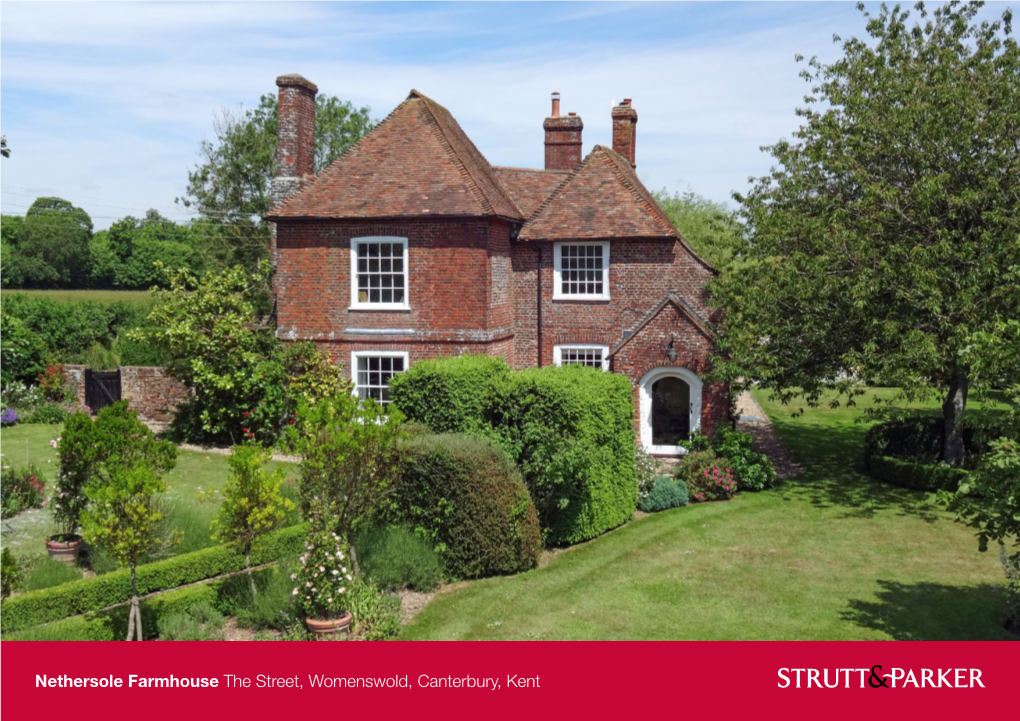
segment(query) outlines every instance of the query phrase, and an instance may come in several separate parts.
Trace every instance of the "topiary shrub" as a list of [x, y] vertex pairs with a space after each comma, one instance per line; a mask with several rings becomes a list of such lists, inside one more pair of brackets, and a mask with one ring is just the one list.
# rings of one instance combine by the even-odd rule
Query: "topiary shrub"
[[491, 384], [509, 375], [510, 369], [502, 359], [481, 355], [465, 355], [436, 360], [419, 361], [390, 380], [390, 398], [409, 420], [425, 425], [436, 433], [458, 433], [478, 430], [482, 423], [484, 408]]
[[627, 377], [578, 365], [525, 370], [505, 375], [494, 382], [485, 410], [487, 432], [505, 448], [522, 472], [535, 504], [548, 545], [569, 544], [587, 540], [628, 521], [634, 513], [637, 497], [637, 472], [635, 466], [632, 387]]
[[879, 480], [908, 489], [932, 492], [940, 490], [955, 492], [972, 474], [964, 469], [955, 468], [943, 463], [923, 463], [887, 456], [882, 456], [870, 459], [869, 473]]
[[675, 480], [667, 476], [658, 476], [650, 493], [639, 501], [638, 509], [646, 513], [653, 513], [688, 505], [689, 499], [687, 484], [681, 480]]
[[391, 497], [387, 517], [392, 522], [412, 528], [436, 550], [447, 573], [452, 577], [469, 578], [514, 573], [536, 567], [541, 541], [536, 511], [520, 475], [502, 450], [487, 440], [459, 434], [413, 436], [402, 443], [402, 476]]
[[362, 530], [357, 536], [355, 545], [357, 549], [360, 568], [367, 578], [380, 588], [386, 590], [409, 588], [420, 591], [426, 591], [435, 588], [441, 580], [442, 572], [438, 556], [430, 545], [407, 529], [397, 526], [374, 526]]

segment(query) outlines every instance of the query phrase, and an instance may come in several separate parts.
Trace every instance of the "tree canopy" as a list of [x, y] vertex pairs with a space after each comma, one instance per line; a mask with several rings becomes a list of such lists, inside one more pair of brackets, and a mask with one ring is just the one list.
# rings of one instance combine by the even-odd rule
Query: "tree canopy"
[[90, 258], [89, 249], [93, 228], [92, 220], [84, 210], [63, 199], [54, 197], [40, 197], [32, 204], [23, 220], [14, 220], [12, 216], [5, 216], [2, 222], [5, 267], [3, 273], [5, 284], [30, 287], [84, 287], [89, 275]]
[[713, 292], [729, 313], [719, 361], [726, 375], [757, 381], [789, 400], [803, 390], [808, 403], [817, 403], [824, 388], [834, 387], [852, 399], [864, 381], [900, 386], [906, 399], [939, 393], [944, 401], [944, 460], [959, 465], [964, 453], [960, 427], [970, 387], [982, 381], [965, 352], [976, 335], [997, 334], [1004, 319], [1017, 316], [1020, 302], [1020, 52], [1012, 35], [1010, 10], [997, 22], [978, 22], [979, 4], [950, 3], [930, 13], [921, 3], [915, 7], [919, 21], [909, 25], [910, 11], [883, 6], [874, 17], [859, 4], [870, 39], [841, 40], [843, 57], [828, 65], [812, 58], [800, 75], [812, 85], [799, 112], [803, 124], [792, 137], [765, 148], [776, 161], [768, 176], [756, 179], [746, 196], [737, 196], [749, 232], [738, 250], [746, 262], [718, 282]]
[[[223, 232], [227, 251], [232, 256], [229, 261], [251, 267], [268, 254], [269, 228], [261, 219], [271, 207], [271, 181], [275, 171], [277, 122], [277, 97], [263, 94], [257, 107], [240, 111], [224, 110], [214, 123], [215, 140], [202, 140], [200, 147], [200, 162], [188, 175], [188, 186], [185, 197], [176, 199], [185, 207], [194, 209]], [[349, 102], [330, 96], [319, 95], [316, 100], [315, 155], [314, 167], [316, 174], [341, 155], [373, 127], [368, 107], [356, 108]]]
[[732, 263], [744, 228], [733, 211], [729, 210], [725, 204], [717, 203], [690, 190], [680, 193], [663, 189], [653, 194], [656, 200], [681, 235], [700, 257], [717, 269], [725, 269]]

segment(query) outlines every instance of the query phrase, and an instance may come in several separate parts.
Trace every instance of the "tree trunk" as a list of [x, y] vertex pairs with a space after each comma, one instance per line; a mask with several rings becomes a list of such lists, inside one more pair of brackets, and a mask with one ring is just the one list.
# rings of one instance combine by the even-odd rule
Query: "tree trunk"
[[137, 631], [138, 640], [141, 640], [141, 629], [140, 612], [137, 593], [136, 572], [135, 565], [131, 564], [131, 581], [132, 595], [129, 614], [127, 635], [126, 640], [130, 641]]
[[134, 625], [135, 607], [132, 599], [132, 601], [129, 606], [129, 612], [127, 628], [127, 633], [125, 641], [131, 641], [134, 631]]
[[352, 575], [359, 575], [360, 570], [358, 565], [357, 558], [354, 545], [352, 543], [349, 547], [349, 552], [351, 564], [351, 571]]
[[245, 553], [246, 570], [248, 577], [253, 598], [257, 593], [252, 571], [250, 559], [250, 548]]
[[943, 428], [944, 432], [942, 453], [944, 461], [952, 466], [958, 467], [963, 464], [965, 453], [961, 424], [966, 408], [966, 403], [968, 391], [968, 378], [964, 369], [956, 368], [950, 381], [949, 391], [943, 406]]

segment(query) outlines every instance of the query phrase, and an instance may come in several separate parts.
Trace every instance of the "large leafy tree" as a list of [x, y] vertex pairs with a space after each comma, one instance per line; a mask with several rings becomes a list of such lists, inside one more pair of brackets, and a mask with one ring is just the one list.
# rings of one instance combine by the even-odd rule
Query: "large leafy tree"
[[16, 244], [12, 244], [11, 262], [16, 266], [9, 273], [27, 287], [83, 287], [88, 278], [90, 258], [89, 248], [93, 227], [91, 219], [85, 211], [60, 198], [42, 197], [36, 200], [27, 212], [18, 232]]
[[979, 4], [950, 3], [930, 13], [918, 3], [919, 22], [908, 25], [909, 11], [883, 6], [874, 17], [860, 7], [870, 39], [842, 41], [843, 57], [828, 65], [813, 58], [801, 74], [812, 85], [804, 108], [797, 110], [804, 123], [792, 138], [766, 148], [776, 160], [773, 169], [738, 200], [749, 232], [740, 250], [746, 262], [715, 285], [716, 298], [729, 310], [721, 363], [730, 376], [756, 380], [788, 400], [803, 390], [809, 403], [817, 403], [824, 388], [833, 386], [850, 398], [860, 393], [860, 381], [880, 381], [901, 386], [906, 399], [938, 394], [943, 402], [945, 462], [961, 464], [964, 453], [961, 424], [974, 378], [972, 361], [964, 352], [975, 334], [996, 334], [1003, 320], [1017, 315], [1020, 302], [1020, 54], [1012, 34], [1009, 10], [996, 22], [978, 22]]
[[724, 204], [717, 203], [690, 190], [672, 193], [664, 189], [654, 193], [655, 199], [681, 235], [699, 256], [718, 269], [726, 269], [734, 261], [743, 229], [734, 212]]
[[[143, 219], [128, 216], [112, 224], [106, 236], [93, 244], [94, 277], [101, 283], [124, 289], [147, 288], [161, 281], [162, 275], [156, 265], [157, 261], [169, 267], [184, 268], [197, 272], [202, 266], [202, 259], [196, 247], [195, 236], [189, 226], [178, 224], [164, 217], [155, 210], [149, 210]], [[99, 269], [103, 271], [103, 277], [97, 277]]]
[[[271, 207], [271, 181], [275, 170], [277, 126], [277, 98], [272, 95], [263, 95], [257, 107], [241, 111], [224, 111], [214, 122], [215, 140], [203, 140], [200, 146], [201, 161], [189, 174], [186, 196], [177, 200], [185, 207], [194, 209], [219, 231], [222, 237], [213, 255], [230, 255], [229, 261], [251, 267], [268, 254], [269, 228], [261, 219]], [[319, 172], [341, 155], [373, 127], [368, 107], [356, 108], [350, 103], [331, 96], [320, 96], [316, 98], [315, 147], [315, 172]]]

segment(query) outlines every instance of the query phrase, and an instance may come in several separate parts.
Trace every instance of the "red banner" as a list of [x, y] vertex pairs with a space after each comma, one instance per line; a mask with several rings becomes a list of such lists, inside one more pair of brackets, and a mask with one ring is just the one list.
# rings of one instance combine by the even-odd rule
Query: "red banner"
[[631, 716], [651, 711], [676, 715], [709, 714], [714, 718], [732, 718], [739, 714], [779, 713], [788, 718], [874, 718], [935, 712], [941, 718], [991, 711], [1015, 713], [1020, 677], [1015, 646], [1007, 643], [968, 642], [892, 643], [691, 643], [530, 642], [508, 643], [110, 643], [4, 643], [2, 647], [2, 712], [10, 718], [118, 719], [201, 719], [224, 713], [264, 718], [321, 712], [340, 717], [359, 712], [427, 718], [514, 717], [523, 719]]

